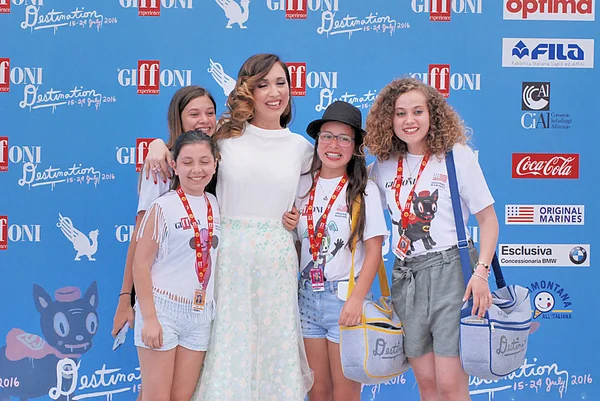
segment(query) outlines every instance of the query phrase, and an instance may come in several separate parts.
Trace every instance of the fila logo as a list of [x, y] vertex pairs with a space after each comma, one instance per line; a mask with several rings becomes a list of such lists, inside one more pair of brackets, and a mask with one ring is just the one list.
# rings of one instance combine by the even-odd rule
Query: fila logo
[[482, 0], [412, 0], [411, 5], [413, 12], [418, 13], [429, 13], [430, 17], [430, 21], [441, 22], [447, 22], [451, 20], [451, 13], [460, 14], [482, 14]]
[[338, 72], [327, 72], [307, 71], [306, 62], [286, 62], [290, 76], [290, 81], [293, 96], [306, 96], [306, 88], [314, 89], [318, 88], [337, 89]]
[[159, 60], [138, 60], [138, 69], [118, 69], [118, 81], [121, 86], [137, 86], [137, 94], [159, 94], [160, 86], [165, 87], [182, 87], [191, 85], [192, 77], [192, 70], [175, 70], [165, 69], [161, 70]]
[[481, 91], [481, 74], [477, 73], [451, 73], [450, 64], [429, 64], [428, 73], [411, 73], [410, 76], [434, 87], [447, 98], [450, 96], [450, 89], [455, 90], [462, 90]]
[[0, 93], [5, 92], [9, 92], [11, 83], [16, 85], [27, 84], [39, 85], [43, 84], [43, 72], [42, 68], [20, 67], [15, 67], [11, 68], [10, 58], [0, 58]]
[[149, 144], [155, 139], [152, 138], [136, 138], [136, 147], [118, 147], [116, 150], [116, 158], [118, 163], [123, 165], [128, 164], [135, 164], [137, 172], [140, 172], [143, 166], [143, 162], [147, 156]]
[[115, 226], [115, 236], [117, 241], [121, 243], [130, 242], [132, 239], [134, 234], [135, 226], [136, 225], [117, 225], [119, 226]]
[[161, 8], [169, 9], [174, 8], [193, 9], [193, 0], [118, 0], [122, 8], [138, 8], [138, 16], [144, 16], [159, 17], [161, 13]]
[[0, 250], [8, 250], [8, 242], [41, 242], [41, 225], [30, 225], [16, 224], [8, 225], [8, 217], [5, 215], [0, 217]]
[[13, 163], [30, 163], [37, 164], [41, 163], [41, 146], [15, 146], [9, 147], [8, 137], [0, 137], [0, 172], [8, 171], [9, 161]]

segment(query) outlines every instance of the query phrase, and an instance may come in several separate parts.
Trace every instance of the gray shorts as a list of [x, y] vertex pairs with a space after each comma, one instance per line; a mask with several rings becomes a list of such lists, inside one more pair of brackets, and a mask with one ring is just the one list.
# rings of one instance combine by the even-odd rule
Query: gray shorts
[[[432, 351], [439, 356], [453, 357], [459, 355], [459, 336], [460, 314], [465, 287], [459, 254], [457, 247], [453, 247], [447, 250], [420, 255], [403, 261], [396, 259], [393, 269], [392, 278], [392, 299], [394, 308], [402, 322], [405, 334], [404, 345], [406, 357], [419, 357]], [[469, 247], [470, 258], [472, 267], [478, 260], [478, 252], [470, 242]]]

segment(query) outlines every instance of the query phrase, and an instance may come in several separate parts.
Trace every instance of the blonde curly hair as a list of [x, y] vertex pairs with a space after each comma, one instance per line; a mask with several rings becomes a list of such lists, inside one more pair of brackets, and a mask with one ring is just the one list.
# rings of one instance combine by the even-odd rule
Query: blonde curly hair
[[417, 90], [423, 93], [427, 100], [427, 107], [429, 114], [430, 129], [426, 138], [425, 150], [430, 154], [441, 156], [451, 149], [457, 143], [466, 144], [468, 139], [463, 122], [453, 108], [447, 103], [442, 94], [432, 87], [414, 78], [398, 78], [387, 85], [379, 94], [369, 112], [366, 123], [366, 135], [364, 141], [369, 153], [377, 157], [378, 161], [384, 161], [393, 156], [402, 157], [408, 152], [406, 143], [397, 137], [394, 131], [393, 126], [395, 103], [399, 96], [413, 90]]
[[[284, 70], [289, 91], [291, 94], [291, 88], [289, 72], [285, 63], [276, 54], [256, 54], [247, 59], [239, 70], [237, 81], [234, 89], [229, 95], [227, 102], [227, 110], [219, 120], [215, 137], [217, 139], [225, 139], [238, 137], [242, 135], [245, 123], [254, 118], [254, 100], [252, 94], [258, 82], [264, 78], [275, 64], [279, 64]], [[280, 125], [285, 128], [292, 119], [292, 99], [291, 96], [289, 102], [280, 118]]]

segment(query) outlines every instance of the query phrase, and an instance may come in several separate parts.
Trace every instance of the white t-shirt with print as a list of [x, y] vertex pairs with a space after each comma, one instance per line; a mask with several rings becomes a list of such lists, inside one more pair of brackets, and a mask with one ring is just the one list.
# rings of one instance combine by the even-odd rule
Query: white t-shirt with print
[[[457, 236], [450, 195], [449, 179], [444, 157], [431, 156], [416, 186], [408, 228], [406, 234], [411, 240], [412, 249], [407, 258], [430, 252], [445, 250], [457, 244]], [[470, 235], [466, 225], [470, 214], [476, 214], [494, 202], [475, 154], [467, 145], [455, 144], [453, 150], [458, 184], [465, 228], [468, 239]], [[392, 250], [396, 250], [400, 238], [401, 214], [396, 202], [394, 185], [398, 164], [398, 158], [392, 158], [383, 162], [376, 162], [370, 171], [370, 176], [376, 183], [391, 215], [393, 224], [392, 230], [393, 234]], [[414, 184], [423, 156], [407, 154], [404, 163], [403, 181], [400, 193], [400, 204], [404, 207], [408, 195]]]
[[[195, 266], [196, 259], [195, 252], [195, 240], [194, 231], [180, 198], [175, 191], [170, 191], [153, 201], [142, 221], [138, 234], [138, 238], [147, 235], [152, 235], [152, 239], [158, 243], [158, 252], [151, 269], [152, 282], [156, 292], [172, 294], [189, 300], [193, 299], [195, 290], [199, 288], [199, 282]], [[200, 230], [200, 236], [203, 246], [203, 259], [210, 253], [210, 259], [206, 274], [210, 274], [206, 290], [206, 305], [214, 300], [214, 280], [218, 249], [221, 233], [219, 207], [216, 199], [212, 194], [206, 193], [212, 209], [214, 223], [212, 245], [209, 252], [206, 246], [208, 239], [207, 208], [204, 196], [196, 196], [186, 195]], [[151, 233], [146, 232], [146, 226], [153, 210], [157, 210], [154, 219], [155, 230]]]
[[[328, 216], [319, 254], [319, 263], [324, 268], [325, 278], [329, 281], [348, 280], [350, 275], [351, 261], [351, 252], [347, 246], [347, 242], [350, 236], [351, 218], [346, 201], [346, 184], [335, 201]], [[308, 227], [307, 210], [308, 196], [304, 197], [310, 189], [312, 184], [312, 177], [308, 173], [300, 178], [295, 204], [301, 215], [296, 232], [301, 242], [300, 270], [307, 279], [308, 270], [314, 266], [308, 235]], [[363, 239], [364, 241], [377, 236], [387, 237], [388, 233], [381, 204], [380, 196], [375, 184], [369, 180], [366, 187], [366, 194], [364, 203], [366, 219]], [[313, 217], [315, 226], [315, 234], [321, 217], [341, 177], [330, 179], [319, 178], [315, 194]], [[359, 275], [365, 258], [364, 243], [359, 241], [356, 248], [355, 257], [355, 276]]]
[[[168, 178], [166, 183], [159, 177], [156, 185], [153, 180], [152, 174], [149, 174], [149, 178], [146, 178], [146, 170], [144, 169], [140, 174], [140, 185], [137, 212], [145, 211], [149, 210], [149, 206], [155, 199], [169, 191], [171, 182]], [[173, 174], [172, 169], [170, 174]]]

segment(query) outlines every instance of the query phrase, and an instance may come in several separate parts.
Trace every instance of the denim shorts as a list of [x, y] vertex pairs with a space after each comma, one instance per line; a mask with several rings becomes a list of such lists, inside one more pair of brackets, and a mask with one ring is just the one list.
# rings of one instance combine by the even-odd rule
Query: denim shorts
[[[163, 346], [157, 351], [167, 351], [180, 346], [193, 351], [207, 351], [211, 332], [211, 323], [210, 314], [205, 311], [201, 312], [194, 312], [174, 313], [167, 303], [155, 302], [157, 317], [163, 331]], [[141, 334], [144, 322], [139, 306], [136, 303], [135, 312], [134, 339], [134, 343], [136, 347], [149, 348], [142, 340]]]
[[[404, 343], [404, 349], [407, 357], [419, 357], [433, 351], [435, 355], [447, 357], [459, 356], [459, 336], [460, 316], [465, 288], [460, 258], [457, 247], [453, 247], [447, 250], [439, 252], [433, 252], [407, 259], [403, 261], [396, 259], [392, 275], [392, 298], [394, 309], [402, 322], [405, 334]], [[478, 254], [473, 245], [469, 243], [469, 251], [472, 267], [478, 261]]]
[[338, 322], [342, 308], [345, 302], [337, 296], [338, 285], [341, 281], [326, 281], [324, 291], [313, 291], [311, 281], [303, 278], [299, 281], [299, 306], [302, 334], [304, 338], [325, 338], [330, 341], [335, 343], [339, 343], [340, 330]]

